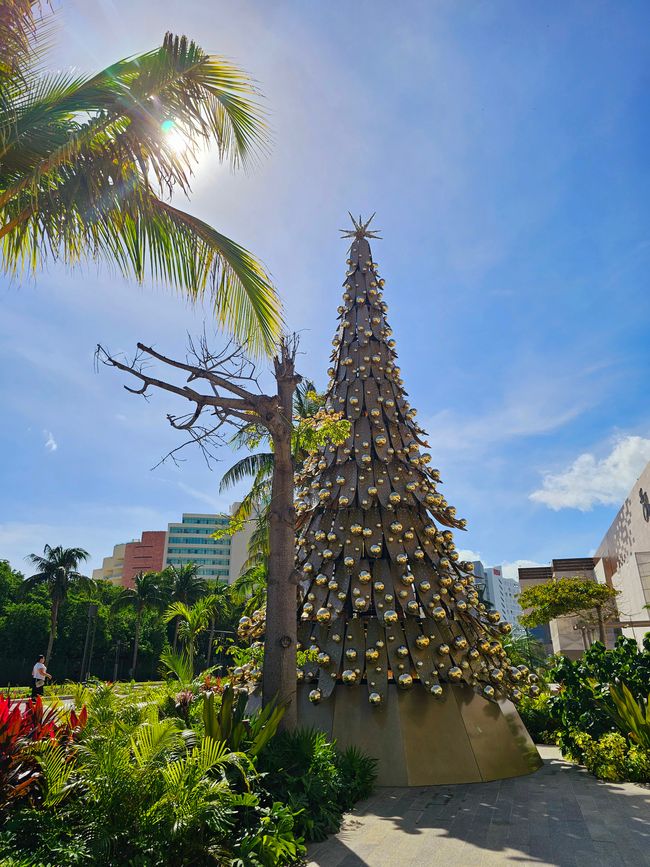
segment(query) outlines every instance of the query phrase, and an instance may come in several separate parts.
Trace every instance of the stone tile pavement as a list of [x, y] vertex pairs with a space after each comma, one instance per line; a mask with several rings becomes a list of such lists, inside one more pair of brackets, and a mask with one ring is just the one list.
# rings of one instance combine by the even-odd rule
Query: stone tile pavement
[[309, 867], [455, 867], [495, 867], [500, 864], [533, 867], [650, 867], [650, 788], [629, 784], [615, 784], [598, 781], [584, 770], [564, 761], [556, 747], [539, 747], [545, 766], [530, 776], [480, 784], [418, 788], [384, 788], [346, 817], [340, 833], [310, 848], [307, 857]]

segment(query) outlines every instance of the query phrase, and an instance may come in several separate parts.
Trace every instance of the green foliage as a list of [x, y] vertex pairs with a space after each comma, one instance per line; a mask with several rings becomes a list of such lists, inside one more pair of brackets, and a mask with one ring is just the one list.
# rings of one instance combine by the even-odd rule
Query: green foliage
[[5, 605], [4, 614], [0, 618], [0, 640], [4, 648], [10, 649], [13, 655], [22, 657], [33, 658], [47, 646], [48, 634], [50, 617], [46, 606], [37, 602], [9, 602]]
[[620, 732], [610, 732], [595, 739], [583, 732], [575, 731], [572, 736], [578, 753], [570, 756], [583, 763], [590, 772], [601, 779], [612, 782], [627, 781], [645, 783], [650, 782], [650, 751], [634, 744], [630, 744]]
[[358, 801], [367, 799], [372, 794], [377, 776], [377, 760], [363, 753], [353, 745], [342, 752], [337, 752], [337, 763], [341, 777], [343, 805], [345, 810], [351, 809], [354, 804]]
[[[254, 256], [207, 224], [163, 201], [175, 189], [189, 195], [192, 170], [203, 147], [215, 144], [220, 158], [234, 167], [246, 162], [266, 142], [266, 127], [253, 83], [244, 72], [223, 58], [209, 55], [189, 39], [168, 34], [159, 48], [119, 61], [91, 76], [42, 69], [50, 35], [48, 25], [34, 10], [49, 4], [14, 0], [3, 4], [0, 20], [0, 154], [0, 236], [3, 269], [10, 273], [36, 270], [51, 258], [71, 264], [90, 259], [107, 261], [124, 275], [143, 281], [147, 275], [186, 292], [191, 299], [211, 295], [216, 320], [255, 352], [271, 352], [281, 330], [282, 318], [278, 298], [262, 265]], [[172, 132], [188, 145], [177, 150]]]
[[182, 684], [185, 685], [190, 684], [193, 679], [194, 674], [193, 669], [193, 662], [185, 649], [178, 651], [172, 650], [174, 649], [168, 646], [163, 649], [160, 658], [161, 668], [166, 677], [172, 675]]
[[222, 692], [220, 704], [217, 709], [215, 692], [210, 691], [203, 694], [203, 720], [206, 735], [228, 745], [232, 750], [245, 752], [255, 758], [276, 733], [284, 712], [284, 708], [273, 703], [248, 715], [246, 710], [249, 699], [248, 693], [243, 690], [239, 692], [227, 685]]
[[537, 696], [524, 695], [517, 706], [517, 710], [531, 737], [535, 743], [554, 744], [559, 725], [552, 713], [551, 695], [544, 692]]
[[366, 797], [371, 793], [376, 775], [374, 761], [356, 751], [338, 752], [334, 744], [328, 742], [324, 734], [310, 729], [303, 729], [292, 732], [284, 732], [276, 736], [259, 756], [258, 767], [266, 773], [265, 784], [273, 797], [286, 800], [294, 811], [298, 812], [296, 821], [300, 834], [308, 840], [320, 840], [339, 829], [344, 810], [349, 808], [357, 797]]
[[518, 600], [522, 609], [532, 609], [527, 613], [521, 616], [519, 621], [525, 626], [531, 628], [545, 624], [558, 617], [575, 614], [604, 606], [613, 601], [619, 592], [606, 585], [582, 578], [562, 578], [549, 581], [528, 588], [519, 594]]
[[627, 686], [623, 682], [618, 687], [610, 683], [609, 692], [614, 706], [613, 717], [620, 730], [630, 740], [647, 750], [650, 750], [650, 694], [646, 700], [642, 695], [636, 700]]
[[650, 691], [650, 634], [644, 638], [643, 649], [639, 650], [635, 640], [620, 636], [613, 649], [607, 650], [600, 642], [596, 642], [580, 659], [573, 661], [561, 657], [550, 674], [561, 686], [560, 692], [549, 700], [551, 714], [558, 724], [558, 742], [564, 753], [581, 759], [581, 749], [575, 738], [576, 731], [586, 733], [595, 741], [616, 727], [612, 717], [609, 685], [625, 683], [632, 695], [638, 699], [647, 696]]

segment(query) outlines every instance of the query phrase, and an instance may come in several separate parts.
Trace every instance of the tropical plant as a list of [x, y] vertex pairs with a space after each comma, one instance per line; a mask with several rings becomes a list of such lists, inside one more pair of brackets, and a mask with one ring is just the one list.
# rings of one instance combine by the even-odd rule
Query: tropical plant
[[356, 802], [367, 799], [373, 792], [377, 776], [377, 760], [365, 754], [355, 746], [350, 746], [343, 751], [337, 751], [337, 761], [342, 783], [342, 803], [345, 810], [351, 809]]
[[581, 760], [580, 748], [575, 739], [575, 732], [584, 732], [595, 741], [615, 727], [611, 713], [610, 684], [618, 685], [624, 682], [633, 696], [638, 699], [647, 696], [650, 691], [650, 634], [646, 634], [641, 651], [635, 640], [620, 635], [613, 649], [607, 650], [599, 641], [590, 647], [580, 659], [573, 661], [563, 657], [557, 659], [550, 675], [560, 686], [560, 691], [549, 699], [550, 712], [558, 727], [558, 742], [564, 753]]
[[258, 768], [265, 773], [265, 785], [273, 797], [284, 800], [297, 814], [296, 822], [299, 833], [307, 840], [321, 840], [339, 829], [345, 805], [344, 783], [335, 746], [328, 742], [324, 734], [310, 729], [299, 729], [292, 732], [280, 732], [259, 756]]
[[232, 599], [228, 583], [221, 581], [215, 581], [209, 587], [209, 594], [206, 598], [206, 603], [209, 610], [209, 627], [207, 657], [206, 664], [208, 668], [210, 667], [217, 623], [223, 620], [231, 613], [232, 607]]
[[165, 647], [162, 652], [160, 657], [161, 669], [165, 676], [173, 675], [183, 686], [187, 686], [192, 682], [194, 675], [193, 666], [193, 662], [190, 658], [188, 651], [184, 648], [179, 651], [169, 647]]
[[519, 594], [518, 600], [522, 609], [531, 609], [520, 617], [520, 621], [523, 626], [533, 628], [547, 623], [555, 618], [587, 612], [591, 610], [595, 611], [599, 633], [599, 639], [604, 645], [606, 641], [605, 620], [614, 617], [616, 612], [614, 601], [619, 593], [615, 589], [588, 579], [576, 577], [556, 579], [527, 588]]
[[210, 603], [204, 598], [197, 601], [193, 606], [180, 602], [175, 602], [168, 606], [163, 616], [164, 622], [169, 622], [175, 619], [178, 625], [178, 635], [184, 643], [189, 662], [190, 670], [194, 675], [194, 661], [196, 641], [199, 635], [207, 629], [209, 624], [212, 610]]
[[[254, 522], [254, 528], [249, 541], [248, 556], [243, 568], [243, 575], [259, 581], [261, 573], [260, 567], [265, 568], [269, 550], [269, 527], [268, 523], [274, 463], [273, 450], [268, 450], [247, 455], [235, 463], [223, 476], [220, 485], [220, 492], [229, 490], [248, 478], [252, 479], [251, 487], [231, 517], [230, 526], [224, 532], [233, 532], [248, 522]], [[338, 444], [344, 441], [349, 433], [349, 422], [342, 418], [342, 414], [326, 410], [324, 406], [325, 397], [318, 393], [313, 382], [306, 380], [298, 384], [293, 398], [293, 424], [291, 448], [294, 468], [299, 469], [308, 454], [327, 441]], [[232, 437], [230, 443], [233, 448], [255, 449], [262, 445], [270, 447], [269, 435], [265, 429], [254, 423], [245, 426]], [[240, 587], [245, 586], [246, 578]], [[257, 607], [264, 603], [260, 600]]]
[[143, 614], [148, 609], [161, 609], [164, 600], [160, 582], [160, 574], [153, 571], [138, 573], [134, 578], [134, 586], [123, 589], [119, 597], [114, 601], [114, 610], [127, 607], [135, 610], [136, 617], [131, 675], [135, 679], [137, 668], [138, 649], [139, 645]]
[[50, 627], [46, 657], [46, 664], [48, 664], [51, 656], [53, 644], [56, 637], [59, 612], [60, 607], [67, 597], [71, 586], [75, 584], [79, 585], [91, 583], [91, 579], [78, 573], [79, 564], [89, 558], [88, 552], [81, 548], [64, 548], [60, 546], [53, 547], [46, 543], [42, 556], [32, 553], [26, 558], [37, 571], [24, 582], [27, 589], [40, 585], [46, 585], [51, 602], [50, 613]]
[[272, 349], [281, 329], [279, 301], [261, 264], [253, 255], [209, 225], [162, 200], [176, 190], [189, 195], [192, 171], [204, 146], [215, 143], [220, 158], [235, 167], [247, 163], [266, 141], [266, 127], [252, 82], [245, 73], [225, 59], [208, 54], [184, 36], [166, 35], [161, 47], [117, 62], [91, 77], [72, 72], [47, 72], [42, 69], [51, 34], [43, 4], [26, 0], [3, 1], [0, 19], [0, 232], [4, 271], [35, 270], [49, 258], [72, 264], [85, 259], [105, 260], [125, 275], [142, 281], [146, 275], [180, 289], [194, 299], [210, 293], [218, 321], [255, 351]]
[[225, 744], [234, 751], [243, 751], [252, 757], [256, 757], [276, 733], [284, 712], [285, 708], [274, 702], [251, 713], [247, 713], [249, 696], [246, 691], [236, 692], [229, 683], [223, 690], [220, 703], [217, 709], [215, 693], [211, 691], [205, 692], [203, 696], [203, 719], [206, 735]]
[[626, 684], [622, 683], [618, 686], [609, 684], [609, 692], [613, 705], [612, 716], [620, 731], [631, 741], [650, 751], [650, 694], [646, 699], [641, 695], [637, 701]]
[[[177, 565], [169, 565], [164, 571], [165, 580], [170, 579], [170, 602], [180, 602], [186, 605], [194, 603], [207, 592], [207, 582], [199, 573], [199, 565], [193, 562]], [[174, 627], [173, 648], [177, 647], [179, 619], [175, 618]]]

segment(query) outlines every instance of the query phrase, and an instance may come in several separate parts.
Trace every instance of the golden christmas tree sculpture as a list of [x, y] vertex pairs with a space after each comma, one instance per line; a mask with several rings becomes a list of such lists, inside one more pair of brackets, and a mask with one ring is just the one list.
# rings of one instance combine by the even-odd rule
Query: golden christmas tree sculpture
[[[355, 743], [380, 759], [380, 782], [396, 785], [470, 781], [527, 773], [539, 765], [539, 758], [509, 699], [516, 702], [525, 691], [538, 692], [535, 674], [511, 664], [499, 639], [512, 630], [496, 611], [486, 611], [474, 586], [471, 563], [459, 561], [451, 530], [466, 526], [438, 490], [439, 472], [431, 467], [425, 437], [406, 398], [382, 295], [383, 284], [372, 256], [368, 239], [378, 236], [360, 219], [346, 235], [352, 238], [327, 395], [328, 408], [342, 412], [352, 425], [349, 438], [342, 446], [326, 446], [307, 461], [298, 480], [298, 570], [302, 577], [298, 639], [308, 658], [298, 673], [299, 712], [302, 723], [321, 727], [341, 743]], [[438, 745], [423, 750], [423, 727]], [[457, 761], [463, 752], [469, 753], [470, 761]]]

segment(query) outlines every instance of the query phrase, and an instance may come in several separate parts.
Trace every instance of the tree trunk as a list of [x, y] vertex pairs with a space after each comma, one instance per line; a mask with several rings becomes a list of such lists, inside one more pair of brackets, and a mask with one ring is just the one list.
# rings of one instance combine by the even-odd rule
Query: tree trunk
[[180, 618], [176, 617], [174, 623], [174, 629], [173, 648], [175, 652], [177, 648], [178, 635], [179, 625], [179, 619]]
[[206, 667], [209, 668], [211, 660], [212, 652], [216, 622], [213, 616], [210, 621], [210, 626], [208, 642], [207, 657]]
[[141, 623], [141, 612], [139, 610], [137, 616], [135, 628], [134, 645], [131, 674], [131, 679], [135, 680], [140, 633]]
[[599, 640], [606, 646], [606, 632], [602, 606], [596, 606], [595, 610], [597, 615], [598, 625]]
[[56, 636], [58, 617], [59, 604], [60, 604], [58, 599], [53, 599], [51, 604], [50, 621], [50, 628], [45, 663], [47, 667], [49, 665], [53, 647], [53, 643]]
[[294, 392], [299, 379], [295, 374], [293, 359], [283, 346], [282, 358], [275, 360], [276, 378], [278, 383], [279, 411], [277, 419], [269, 425], [274, 447], [274, 462], [269, 520], [269, 549], [267, 600], [263, 679], [263, 704], [267, 705], [275, 696], [287, 706], [281, 725], [281, 729], [292, 730], [297, 724], [296, 695], [296, 663], [297, 617], [296, 583], [294, 577], [295, 548], [294, 471], [291, 450], [292, 416], [292, 404]]

